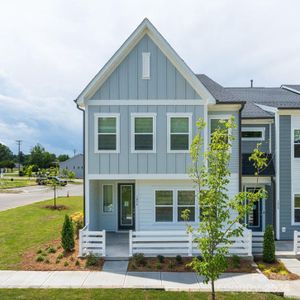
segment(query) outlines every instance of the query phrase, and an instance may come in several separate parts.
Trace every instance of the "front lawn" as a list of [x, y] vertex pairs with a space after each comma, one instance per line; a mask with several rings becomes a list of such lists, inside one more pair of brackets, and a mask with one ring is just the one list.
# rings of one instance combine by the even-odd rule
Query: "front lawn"
[[[108, 299], [133, 299], [137, 300], [141, 299], [154, 300], [165, 300], [170, 299], [185, 300], [205, 300], [209, 299], [209, 293], [189, 292], [170, 292], [154, 290], [126, 289], [118, 290], [120, 289], [0, 289], [0, 299], [7, 300], [17, 299], [28, 300], [57, 300], [61, 299], [84, 300], [95, 300], [99, 299], [103, 300]], [[217, 299], [222, 300], [253, 300], [251, 299], [260, 300], [281, 300], [286, 298], [271, 294], [247, 293], [217, 293]]]
[[3, 179], [0, 179], [0, 190], [4, 190], [5, 189], [21, 187], [30, 186], [36, 185], [36, 180], [34, 179], [13, 179], [13, 180], [5, 178], [1, 178]]
[[[53, 201], [49, 200], [36, 203], [0, 212], [0, 243], [1, 247], [0, 254], [0, 269], [20, 269], [21, 265], [22, 255], [31, 248], [38, 248], [46, 243], [51, 242], [60, 238], [60, 233], [65, 214], [70, 214], [82, 210], [82, 197], [71, 197], [67, 198], [58, 198], [57, 203], [59, 205], [64, 205], [68, 208], [65, 210], [52, 210], [44, 208], [47, 205], [52, 205]], [[1, 295], [0, 299], [4, 299]]]

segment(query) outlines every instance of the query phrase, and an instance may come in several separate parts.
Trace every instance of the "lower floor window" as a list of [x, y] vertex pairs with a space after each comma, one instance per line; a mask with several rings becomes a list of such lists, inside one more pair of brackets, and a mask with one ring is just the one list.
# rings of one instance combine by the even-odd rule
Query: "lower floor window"
[[[190, 221], [195, 221], [195, 190], [179, 190], [175, 191], [171, 190], [156, 190], [155, 193], [155, 222], [173, 222], [173, 220], [177, 220], [177, 222]], [[187, 221], [182, 218], [182, 212], [188, 209], [189, 211], [189, 217]]]
[[294, 196], [294, 222], [296, 223], [300, 223], [300, 194]]

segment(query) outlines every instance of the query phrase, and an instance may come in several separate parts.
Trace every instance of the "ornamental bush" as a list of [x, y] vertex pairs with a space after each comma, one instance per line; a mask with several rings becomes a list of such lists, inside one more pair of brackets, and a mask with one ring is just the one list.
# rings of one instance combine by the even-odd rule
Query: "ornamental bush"
[[271, 263], [275, 262], [275, 244], [273, 226], [271, 225], [267, 225], [264, 235], [263, 246], [263, 261], [267, 263]]
[[74, 240], [74, 234], [72, 221], [68, 215], [66, 215], [65, 218], [61, 234], [61, 242], [63, 249], [67, 252], [72, 251], [74, 248], [75, 243]]

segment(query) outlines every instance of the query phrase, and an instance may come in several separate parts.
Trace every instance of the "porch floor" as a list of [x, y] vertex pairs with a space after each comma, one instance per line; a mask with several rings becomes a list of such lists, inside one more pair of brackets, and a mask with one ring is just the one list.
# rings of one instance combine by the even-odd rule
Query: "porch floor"
[[106, 259], [115, 258], [121, 259], [120, 258], [128, 259], [129, 255], [129, 233], [127, 232], [118, 233], [114, 232], [107, 232], [106, 235]]

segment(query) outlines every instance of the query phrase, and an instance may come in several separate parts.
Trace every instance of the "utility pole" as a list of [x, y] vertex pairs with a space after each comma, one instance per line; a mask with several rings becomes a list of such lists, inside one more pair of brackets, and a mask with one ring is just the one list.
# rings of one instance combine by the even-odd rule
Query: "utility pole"
[[16, 142], [18, 146], [18, 157], [19, 163], [18, 167], [19, 175], [20, 177], [20, 172], [21, 158], [21, 146], [22, 140], [16, 140]]

